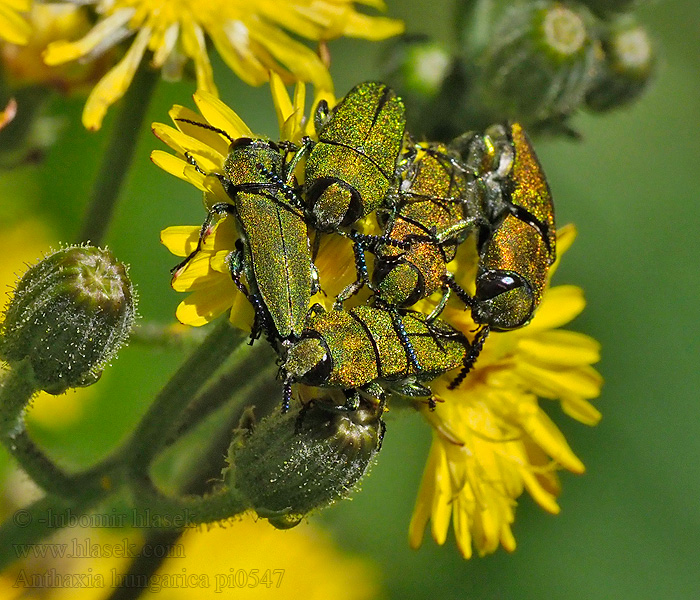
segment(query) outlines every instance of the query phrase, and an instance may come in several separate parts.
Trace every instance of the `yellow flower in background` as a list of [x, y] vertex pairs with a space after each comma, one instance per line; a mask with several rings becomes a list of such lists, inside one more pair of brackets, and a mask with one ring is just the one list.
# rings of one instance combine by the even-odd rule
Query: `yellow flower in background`
[[[159, 150], [153, 151], [151, 157], [154, 163], [166, 171], [190, 183], [203, 192], [205, 206], [209, 207], [218, 202], [231, 202], [217, 178], [204, 176], [185, 159], [185, 153], [190, 154], [205, 173], [222, 173], [230, 142], [226, 136], [177, 119], [184, 119], [218, 128], [234, 139], [241, 137], [256, 137], [235, 112], [211, 94], [199, 91], [194, 98], [201, 115], [181, 106], [174, 106], [169, 113], [177, 129], [157, 122], [153, 126], [154, 133], [178, 154], [174, 155]], [[172, 286], [176, 291], [191, 292], [190, 296], [177, 307], [176, 316], [184, 324], [199, 326], [208, 323], [231, 307], [231, 320], [236, 326], [250, 330], [253, 319], [253, 310], [249, 302], [236, 288], [226, 262], [226, 257], [234, 250], [237, 236], [233, 219], [220, 219], [207, 234], [202, 248], [195, 257], [173, 274]], [[305, 85], [297, 84], [294, 95], [290, 98], [280, 77], [271, 73], [271, 89], [280, 128], [280, 139], [298, 143], [304, 135], [313, 135], [313, 124], [304, 116], [305, 96]], [[161, 234], [161, 241], [174, 255], [185, 258], [196, 249], [200, 231], [200, 226], [176, 226], [165, 229]], [[314, 106], [323, 97], [333, 106], [334, 98], [327, 93], [322, 93], [315, 99]], [[351, 249], [348, 261], [354, 271]]]
[[96, 60], [89, 63], [73, 63], [57, 66], [49, 66], [44, 62], [43, 53], [48, 44], [57, 40], [85, 35], [91, 27], [90, 19], [86, 11], [74, 4], [34, 4], [28, 17], [32, 30], [32, 35], [24, 45], [9, 44], [0, 45], [0, 53], [5, 76], [11, 85], [17, 87], [35, 85], [49, 86], [64, 94], [69, 94], [75, 91], [86, 91], [104, 75], [114, 57], [114, 52], [106, 52]]
[[86, 3], [94, 5], [100, 17], [93, 29], [79, 41], [56, 41], [47, 48], [45, 58], [47, 64], [54, 65], [76, 60], [92, 60], [127, 37], [136, 36], [123, 58], [93, 89], [83, 112], [83, 123], [89, 130], [99, 129], [107, 109], [126, 92], [147, 50], [152, 52], [152, 66], [161, 69], [165, 78], [179, 78], [184, 64], [190, 59], [194, 63], [198, 91], [216, 95], [212, 69], [206, 45], [207, 36], [224, 61], [242, 80], [251, 85], [259, 85], [268, 80], [270, 71], [280, 74], [287, 82], [300, 81], [312, 82], [319, 89], [332, 90], [332, 83], [327, 68], [319, 56], [307, 46], [296, 40], [295, 36], [321, 42], [345, 35], [375, 40], [402, 33], [403, 25], [400, 21], [366, 15], [357, 11], [354, 5], [363, 4], [384, 10], [384, 3], [379, 0], [201, 0], [97, 0]]
[[322, 600], [360, 600], [376, 598], [378, 594], [377, 574], [368, 561], [341, 553], [322, 530], [309, 524], [302, 524], [291, 530], [278, 530], [264, 520], [258, 520], [248, 516], [224, 528], [215, 527], [207, 531], [188, 530], [181, 540], [187, 554], [187, 560], [177, 559], [167, 561], [155, 576], [165, 581], [182, 573], [182, 568], [186, 566], [188, 573], [208, 573], [211, 586], [205, 589], [188, 589], [181, 587], [153, 592], [155, 597], [162, 597], [163, 593], [174, 600], [231, 597], [248, 599], [259, 598]]
[[[450, 377], [442, 377], [433, 384], [433, 389], [440, 401], [434, 412], [422, 405], [417, 407], [433, 427], [433, 442], [409, 530], [409, 540], [412, 547], [419, 547], [429, 519], [433, 538], [439, 544], [444, 544], [451, 520], [458, 546], [465, 559], [471, 557], [473, 545], [481, 555], [493, 552], [501, 545], [509, 552], [517, 545], [511, 530], [517, 499], [525, 489], [541, 507], [554, 514], [560, 511], [556, 499], [561, 488], [556, 471], [562, 468], [581, 474], [585, 466], [570, 448], [563, 435], [539, 405], [538, 397], [558, 401], [566, 414], [587, 425], [595, 425], [602, 415], [587, 401], [599, 395], [602, 379], [591, 365], [599, 360], [599, 343], [584, 334], [558, 329], [578, 315], [586, 305], [579, 287], [562, 285], [548, 289], [534, 318], [526, 327], [509, 332], [491, 333], [473, 370], [457, 390], [449, 390]], [[466, 311], [449, 306], [441, 317], [471, 336], [476, 327]], [[569, 225], [559, 232], [557, 252], [560, 257], [575, 239], [575, 229]]]
[[27, 44], [31, 31], [31, 27], [28, 22], [20, 13], [25, 13], [29, 11], [31, 7], [31, 0], [0, 0], [0, 39], [15, 44]]
[[[140, 591], [139, 598], [196, 599], [231, 597], [249, 599], [259, 598], [325, 600], [370, 600], [378, 595], [377, 571], [366, 560], [341, 553], [322, 530], [310, 525], [301, 525], [290, 531], [280, 531], [263, 521], [254, 521], [251, 516], [222, 527], [214, 527], [209, 530], [189, 529], [169, 549], [162, 545], [149, 545], [145, 550], [155, 558], [166, 556], [157, 572], [148, 580], [142, 575], [128, 573], [131, 560], [145, 543], [140, 532], [126, 529], [73, 527], [64, 529], [47, 544], [18, 545], [18, 554], [27, 556], [0, 574], [0, 598], [14, 598], [58, 600], [65, 599], [105, 599], [120, 585]], [[112, 513], [95, 516], [104, 518]]]

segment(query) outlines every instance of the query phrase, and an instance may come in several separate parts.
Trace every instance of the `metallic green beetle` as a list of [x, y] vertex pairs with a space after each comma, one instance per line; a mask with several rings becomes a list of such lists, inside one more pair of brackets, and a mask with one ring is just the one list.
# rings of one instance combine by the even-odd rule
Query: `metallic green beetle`
[[[285, 159], [278, 145], [268, 140], [244, 138], [232, 139], [224, 132], [207, 125], [191, 121], [186, 122], [212, 130], [226, 136], [231, 142], [222, 173], [204, 174], [218, 177], [232, 203], [218, 203], [212, 206], [202, 227], [197, 248], [178, 268], [188, 261], [198, 251], [214, 220], [220, 216], [231, 215], [235, 217], [240, 238], [236, 251], [229, 256], [229, 264], [234, 281], [253, 304], [256, 314], [256, 328], [261, 328], [274, 345], [298, 338], [304, 328], [311, 296], [315, 291], [315, 273], [304, 214], [300, 207], [301, 203], [286, 180]], [[199, 169], [193, 159], [188, 156], [188, 160]]]
[[481, 230], [478, 243], [479, 260], [475, 297], [464, 300], [470, 304], [474, 321], [498, 331], [511, 330], [524, 326], [530, 321], [541, 301], [547, 279], [547, 274], [556, 257], [556, 235], [552, 195], [543, 171], [532, 146], [521, 125], [513, 123], [489, 127], [484, 136], [474, 136], [466, 162], [480, 173], [479, 190], [485, 226]]
[[[437, 316], [448, 299], [453, 280], [445, 266], [454, 258], [458, 246], [468, 237], [481, 219], [474, 192], [475, 176], [461, 163], [459, 155], [450, 147], [442, 143], [424, 144], [411, 143], [407, 148], [398, 172], [401, 182], [394, 207], [378, 211], [378, 221], [383, 229], [383, 235], [378, 237], [353, 235], [360, 248], [369, 249], [376, 256], [371, 286], [383, 303], [400, 308], [408, 307], [440, 290], [444, 291], [443, 298], [432, 316]], [[362, 280], [340, 293], [341, 301], [355, 291]], [[366, 275], [363, 256], [359, 256], [358, 271], [361, 279]]]
[[390, 187], [394, 184], [396, 163], [403, 144], [405, 128], [405, 109], [402, 101], [385, 83], [367, 82], [356, 86], [329, 112], [326, 102], [320, 103], [315, 116], [318, 138], [317, 143], [309, 142], [300, 153], [309, 152], [305, 168], [304, 193], [309, 219], [314, 227], [323, 232], [336, 231], [355, 222], [381, 206]]
[[[362, 393], [376, 397], [381, 395], [377, 388], [410, 397], [430, 400], [432, 392], [421, 384], [460, 366], [463, 372], [470, 369], [480, 349], [480, 341], [470, 344], [466, 337], [443, 321], [437, 320], [429, 321], [421, 313], [409, 313], [401, 316], [401, 325], [418, 361], [411, 360], [396, 328], [394, 316], [387, 311], [377, 307], [359, 306], [348, 310], [333, 310], [311, 316], [301, 338], [288, 348], [282, 368], [286, 375], [285, 382], [287, 395], [292, 383], [303, 383], [315, 386], [340, 388], [348, 393], [348, 403], [339, 409], [355, 409]], [[415, 367], [416, 362], [420, 363], [420, 368]]]

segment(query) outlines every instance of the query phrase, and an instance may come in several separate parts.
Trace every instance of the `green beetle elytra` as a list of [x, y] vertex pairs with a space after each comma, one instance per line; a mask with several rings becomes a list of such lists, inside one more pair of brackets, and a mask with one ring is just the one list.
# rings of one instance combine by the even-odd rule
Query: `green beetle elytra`
[[309, 219], [314, 227], [322, 232], [336, 231], [353, 223], [380, 207], [393, 182], [397, 159], [402, 147], [406, 123], [404, 103], [389, 87], [382, 83], [366, 82], [356, 86], [329, 112], [325, 101], [319, 105], [316, 115], [318, 141], [309, 145], [305, 170], [304, 193]]
[[435, 314], [439, 314], [441, 308], [448, 299], [451, 281], [445, 265], [454, 258], [457, 248], [475, 228], [480, 218], [472, 189], [474, 185], [474, 175], [460, 162], [458, 154], [445, 144], [431, 144], [415, 144], [410, 147], [410, 155], [402, 171], [397, 205], [394, 210], [381, 212], [379, 222], [383, 227], [383, 236], [394, 244], [378, 243], [372, 279], [373, 287], [384, 302], [399, 307], [408, 307], [440, 290], [445, 292]]
[[291, 383], [303, 383], [314, 386], [339, 388], [348, 391], [348, 409], [354, 409], [359, 401], [359, 393], [364, 392], [377, 396], [377, 387], [406, 396], [429, 399], [433, 394], [423, 384], [453, 369], [461, 367], [463, 372], [470, 369], [480, 349], [479, 341], [471, 345], [466, 337], [443, 321], [437, 320], [430, 321], [421, 313], [408, 313], [399, 317], [403, 331], [417, 357], [417, 361], [412, 361], [396, 327], [394, 314], [376, 307], [359, 306], [348, 310], [334, 310], [310, 316], [307, 326], [300, 339], [289, 346], [282, 367], [286, 375], [285, 385], [289, 391]]
[[517, 122], [513, 124], [492, 126], [484, 135], [475, 137], [467, 160], [480, 172], [480, 192], [485, 225], [480, 232], [478, 246], [479, 260], [474, 298], [466, 300], [470, 304], [474, 321], [501, 332], [522, 327], [530, 321], [541, 301], [546, 284], [548, 271], [556, 256], [556, 235], [552, 194], [543, 171], [532, 146], [522, 127]]
[[[228, 262], [235, 283], [253, 304], [257, 316], [254, 331], [261, 328], [274, 344], [298, 338], [304, 328], [311, 296], [315, 291], [315, 274], [305, 219], [300, 200], [289, 185], [283, 152], [277, 144], [268, 140], [244, 138], [232, 139], [223, 131], [201, 123], [186, 121], [192, 124], [215, 131], [227, 137], [230, 142], [229, 152], [223, 166], [223, 173], [204, 173], [218, 178], [230, 199], [230, 203], [218, 203], [212, 206], [202, 227], [198, 247], [177, 269], [197, 252], [213, 221], [222, 216], [231, 215], [235, 218], [240, 239]], [[188, 160], [199, 170], [194, 160], [188, 156]]]

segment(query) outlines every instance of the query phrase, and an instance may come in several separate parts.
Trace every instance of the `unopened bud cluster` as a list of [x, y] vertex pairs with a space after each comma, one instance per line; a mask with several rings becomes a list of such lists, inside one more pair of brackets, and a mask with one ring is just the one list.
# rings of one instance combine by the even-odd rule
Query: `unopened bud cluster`
[[[508, 119], [520, 122], [532, 131], [543, 130], [558, 133], [570, 132], [567, 119], [581, 108], [603, 111], [627, 104], [641, 95], [648, 85], [655, 71], [655, 53], [647, 33], [630, 12], [637, 3], [596, 0], [574, 2], [537, 1], [501, 4], [504, 8], [490, 22], [475, 29], [476, 14], [464, 21], [460, 44], [462, 51], [450, 56], [441, 55], [440, 68], [430, 68], [425, 58], [433, 45], [431, 41], [406, 39], [399, 45], [389, 78], [402, 94], [420, 95], [422, 109], [415, 124], [428, 136], [454, 137], [466, 129], [482, 129], [490, 124]], [[442, 87], [435, 89], [436, 82]]]
[[110, 251], [88, 246], [64, 247], [28, 269], [18, 283], [0, 326], [0, 357], [11, 365], [26, 360], [32, 367], [37, 388], [55, 394], [62, 393], [69, 388], [90, 385], [99, 379], [103, 368], [126, 340], [135, 318], [136, 306], [135, 294], [124, 264], [117, 261]]
[[244, 497], [248, 507], [277, 527], [286, 528], [294, 526], [307, 514], [348, 495], [367, 470], [380, 448], [384, 430], [381, 414], [383, 409], [377, 406], [361, 407], [356, 410], [342, 411], [315, 400], [298, 411], [276, 412], [234, 440], [229, 452], [229, 467], [225, 474], [225, 484]]

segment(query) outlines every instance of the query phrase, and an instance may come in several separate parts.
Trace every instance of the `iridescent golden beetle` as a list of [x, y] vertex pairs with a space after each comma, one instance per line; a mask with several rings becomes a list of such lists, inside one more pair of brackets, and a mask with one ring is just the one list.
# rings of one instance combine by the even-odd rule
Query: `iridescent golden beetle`
[[463, 298], [471, 308], [474, 321], [496, 331], [512, 330], [524, 326], [530, 321], [541, 301], [549, 269], [556, 257], [556, 236], [552, 195], [543, 171], [532, 146], [521, 126], [517, 123], [506, 125], [495, 125], [488, 129], [483, 136], [474, 136], [466, 161], [479, 175], [477, 192], [480, 197], [481, 209], [484, 219], [478, 239], [479, 262], [476, 278], [476, 291], [474, 297]]

